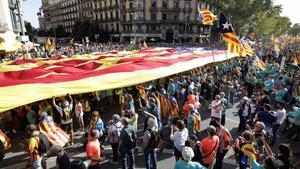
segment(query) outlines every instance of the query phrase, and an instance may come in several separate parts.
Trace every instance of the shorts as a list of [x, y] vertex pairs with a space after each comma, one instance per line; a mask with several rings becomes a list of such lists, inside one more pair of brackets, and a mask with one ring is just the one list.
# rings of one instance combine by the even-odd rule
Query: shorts
[[63, 131], [68, 132], [73, 131], [73, 123], [71, 122], [72, 123], [62, 124], [61, 125], [62, 130], [65, 130]]
[[182, 153], [175, 147], [174, 148], [174, 156], [177, 158], [181, 158], [182, 157]]
[[41, 164], [42, 158], [37, 159], [39, 160], [33, 160], [32, 163], [32, 169], [42, 169], [42, 165]]

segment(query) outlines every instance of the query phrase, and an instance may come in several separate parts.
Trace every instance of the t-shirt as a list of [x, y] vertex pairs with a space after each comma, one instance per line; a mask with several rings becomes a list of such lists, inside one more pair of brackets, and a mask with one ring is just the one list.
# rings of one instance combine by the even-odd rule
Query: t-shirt
[[282, 124], [283, 120], [284, 121], [286, 113], [286, 110], [283, 108], [282, 110], [278, 109], [275, 114], [276, 120], [276, 124]]
[[123, 128], [120, 134], [120, 139], [122, 142], [121, 147], [120, 145], [120, 150], [121, 152], [125, 152], [129, 151], [128, 144], [129, 146], [129, 139], [130, 139], [128, 135], [128, 133], [130, 134], [134, 132], [134, 130], [132, 126], [131, 125], [127, 125], [127, 126]]
[[83, 116], [83, 108], [81, 103], [79, 103], [75, 105], [75, 113], [76, 117], [80, 117]]
[[26, 114], [27, 119], [30, 124], [35, 124], [36, 122], [36, 115], [34, 111], [30, 110], [29, 112], [28, 110], [27, 116]]
[[181, 131], [176, 131], [175, 133], [170, 135], [170, 139], [174, 141], [174, 146], [178, 149], [176, 150], [182, 151], [182, 147], [183, 148], [188, 137], [188, 131], [186, 128]]
[[[96, 140], [88, 142], [86, 149], [86, 153], [87, 159], [90, 159], [90, 157], [96, 158], [100, 158], [101, 153], [100, 148], [100, 144], [97, 138]], [[92, 165], [92, 166], [97, 164], [99, 162], [97, 161], [93, 161], [93, 159], [90, 165]]]
[[36, 160], [40, 159], [40, 153], [38, 151], [38, 143], [39, 139], [38, 136], [38, 132], [36, 132], [32, 135], [37, 135], [35, 136], [30, 138], [29, 141], [28, 148], [28, 152], [32, 155], [31, 158], [32, 160]]
[[217, 152], [219, 143], [219, 139], [218, 136], [213, 136], [213, 138], [209, 138], [209, 137], [204, 138], [201, 142], [201, 149], [204, 157], [203, 162], [206, 164], [211, 164], [213, 161], [213, 155], [212, 151], [213, 151]]
[[[213, 100], [211, 104], [211, 117], [220, 118], [221, 118], [221, 104], [219, 103], [221, 103], [220, 99], [219, 101], [215, 100]], [[220, 106], [217, 106], [215, 105], [219, 105]], [[214, 106], [216, 106], [215, 109]]]
[[276, 95], [275, 100], [280, 102], [284, 102], [285, 101], [284, 98], [285, 94], [286, 96], [287, 90], [288, 89], [283, 88], [285, 89], [278, 90], [276, 93]]
[[180, 160], [176, 162], [175, 167], [174, 169], [207, 169], [207, 168], [196, 162], [189, 161], [189, 162], [182, 160]]
[[169, 83], [167, 91], [170, 95], [174, 95], [175, 93], [175, 89], [176, 91], [174, 83]]

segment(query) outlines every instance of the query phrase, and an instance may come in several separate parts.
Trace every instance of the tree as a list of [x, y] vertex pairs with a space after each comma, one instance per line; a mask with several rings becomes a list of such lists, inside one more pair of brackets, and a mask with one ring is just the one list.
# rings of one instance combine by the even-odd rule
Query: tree
[[31, 23], [26, 21], [25, 22], [25, 26], [28, 37], [29, 35], [29, 40], [32, 41], [34, 36], [36, 35], [37, 31], [34, 27], [32, 27]]
[[289, 34], [295, 36], [300, 34], [300, 24], [296, 23], [298, 24], [294, 24], [292, 28], [290, 29]]
[[210, 6], [214, 8], [216, 13], [223, 11], [230, 20], [234, 28], [236, 33], [241, 36], [251, 32], [255, 32], [258, 36], [264, 39], [270, 38], [272, 34], [277, 35], [277, 36], [287, 32], [291, 24], [289, 18], [281, 17], [280, 14], [282, 10], [282, 6], [277, 6], [273, 4], [272, 0], [217, 0], [207, 1]]

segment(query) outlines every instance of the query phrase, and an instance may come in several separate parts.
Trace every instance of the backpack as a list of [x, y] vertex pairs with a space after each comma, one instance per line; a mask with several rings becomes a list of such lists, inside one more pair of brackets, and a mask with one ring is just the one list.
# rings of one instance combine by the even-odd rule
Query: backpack
[[63, 115], [62, 119], [67, 122], [68, 121], [72, 118], [72, 112], [64, 109], [62, 109], [63, 113]]
[[150, 149], [153, 149], [158, 148], [158, 147], [160, 143], [160, 137], [158, 133], [159, 132], [156, 132], [150, 129], [146, 129], [149, 131], [150, 135], [150, 137], [149, 142], [147, 147]]
[[116, 139], [117, 141], [120, 136], [121, 130], [122, 130], [122, 126], [117, 127], [115, 124], [112, 124], [116, 129], [117, 130], [112, 133], [113, 137], [113, 141], [114, 143]]
[[50, 143], [46, 135], [42, 134], [41, 134], [37, 137], [34, 138], [37, 140], [38, 144], [38, 149], [37, 149], [39, 153], [43, 154], [47, 152], [50, 148]]
[[127, 131], [129, 130], [125, 129], [124, 130], [126, 133], [128, 137], [127, 141], [128, 139], [127, 146], [129, 150], [130, 150], [136, 147], [137, 143], [137, 136], [136, 131], [132, 130], [133, 131]]

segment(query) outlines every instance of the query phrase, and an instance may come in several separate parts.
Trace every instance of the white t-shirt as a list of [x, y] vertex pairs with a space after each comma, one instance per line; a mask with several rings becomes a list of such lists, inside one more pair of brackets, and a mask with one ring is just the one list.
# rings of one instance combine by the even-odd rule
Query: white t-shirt
[[184, 129], [181, 131], [177, 131], [172, 135], [170, 135], [170, 139], [174, 141], [174, 146], [180, 151], [182, 151], [182, 147], [183, 148], [188, 137], [188, 131], [186, 127], [185, 129]]
[[281, 109], [278, 109], [275, 114], [276, 120], [276, 124], [282, 124], [283, 120], [284, 121], [286, 114], [286, 110], [285, 109], [279, 110]]
[[80, 117], [83, 116], [83, 108], [81, 103], [79, 103], [75, 105], [75, 113], [76, 117]]
[[[211, 104], [211, 117], [220, 118], [221, 118], [221, 108], [221, 104], [219, 103], [221, 103], [220, 99], [219, 101], [215, 100], [213, 100]], [[213, 107], [217, 105], [220, 105], [220, 106], [218, 106], [215, 108]]]

